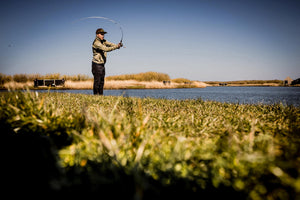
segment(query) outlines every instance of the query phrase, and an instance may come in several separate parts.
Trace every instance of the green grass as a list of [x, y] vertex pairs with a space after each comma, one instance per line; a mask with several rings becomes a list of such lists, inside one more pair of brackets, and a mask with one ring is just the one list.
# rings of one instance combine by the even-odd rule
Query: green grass
[[[300, 197], [300, 108], [278, 104], [270, 105], [244, 105], [198, 100], [171, 100], [161, 99], [97, 96], [62, 93], [49, 93], [11, 92], [1, 94], [0, 122], [2, 138], [6, 145], [2, 153], [7, 155], [8, 167], [2, 173], [13, 172], [24, 178], [17, 186], [30, 191], [33, 185], [41, 190], [60, 193], [65, 192], [72, 194], [83, 192], [114, 198], [119, 195], [126, 199], [156, 199], [183, 198], [190, 199], [194, 197], [208, 199], [228, 198], [233, 199], [296, 199]], [[26, 180], [28, 172], [34, 174], [39, 171], [37, 178], [31, 178], [31, 185]], [[6, 181], [17, 189], [14, 180], [10, 177]], [[46, 165], [47, 170], [40, 166]], [[23, 167], [14, 167], [18, 164]]]

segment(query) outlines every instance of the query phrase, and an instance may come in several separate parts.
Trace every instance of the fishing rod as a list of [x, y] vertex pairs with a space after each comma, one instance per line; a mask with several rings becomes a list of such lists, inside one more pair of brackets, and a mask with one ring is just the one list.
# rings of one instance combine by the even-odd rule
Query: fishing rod
[[114, 20], [111, 19], [106, 17], [96, 16], [93, 16], [89, 17], [85, 17], [78, 20], [81, 21], [89, 19], [102, 19], [107, 20], [113, 23], [118, 26], [121, 32], [121, 37], [120, 42], [122, 45], [123, 37], [123, 30], [120, 24]]

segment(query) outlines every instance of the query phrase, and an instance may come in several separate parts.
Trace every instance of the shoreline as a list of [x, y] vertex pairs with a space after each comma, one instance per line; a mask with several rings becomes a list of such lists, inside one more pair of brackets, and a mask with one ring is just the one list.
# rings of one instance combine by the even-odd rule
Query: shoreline
[[[104, 90], [115, 90], [138, 89], [171, 89], [194, 88], [218, 87], [300, 87], [300, 85], [286, 85], [270, 83], [256, 84], [246, 84], [238, 83], [240, 84], [230, 83], [226, 85], [211, 84], [199, 81], [194, 81], [187, 83], [177, 83], [173, 82], [166, 84], [162, 82], [154, 81], [150, 82], [142, 81], [127, 80], [125, 81], [105, 81]], [[65, 86], [58, 86], [52, 87], [44, 86], [34, 87], [33, 82], [19, 83], [15, 82], [11, 82], [7, 83], [0, 87], [0, 91], [17, 90], [22, 90], [26, 89], [35, 90], [93, 90], [93, 81], [89, 80], [87, 81], [66, 81]]]
[[[127, 89], [164, 89], [187, 88], [204, 88], [208, 86], [204, 82], [196, 81], [191, 82], [187, 83], [174, 83], [176, 82], [169, 83], [165, 83], [157, 81], [148, 82], [144, 81], [127, 80], [125, 81], [105, 81], [104, 88], [104, 90]], [[53, 87], [45, 86], [34, 87], [34, 86], [33, 82], [20, 83], [14, 82], [5, 83], [0, 89], [2, 90], [6, 90], [13, 89], [11, 90], [20, 89], [26, 89], [28, 88], [32, 90], [41, 90], [39, 89], [46, 90], [50, 89], [53, 90], [76, 90], [93, 89], [93, 81], [89, 80], [87, 81], [66, 81], [64, 85], [65, 86], [57, 86]]]
[[[0, 91], [19, 90], [27, 90], [25, 89], [34, 90], [32, 91], [37, 90], [93, 90], [93, 88], [73, 88], [60, 86], [54, 87], [50, 87], [40, 86], [38, 87], [33, 87], [15, 88], [0, 88]], [[160, 88], [152, 87], [154, 88], [148, 87], [150, 88], [132, 87], [121, 87], [119, 88], [104, 88], [104, 90], [128, 90], [132, 89], [137, 90], [142, 90], [159, 89], [182, 89], [201, 88], [207, 88], [205, 87], [172, 87]], [[292, 86], [280, 86], [262, 85], [237, 85], [225, 86], [207, 85], [207, 87], [300, 87], [300, 85]]]

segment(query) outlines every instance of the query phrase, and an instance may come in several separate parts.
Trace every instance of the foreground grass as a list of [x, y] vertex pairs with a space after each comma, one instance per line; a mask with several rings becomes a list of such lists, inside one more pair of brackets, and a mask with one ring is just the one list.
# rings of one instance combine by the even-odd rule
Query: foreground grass
[[1, 93], [0, 100], [1, 104], [0, 115], [1, 134], [3, 160], [6, 167], [1, 173], [9, 176], [3, 181], [8, 189], [23, 190], [27, 192], [41, 191], [62, 194], [62, 193], [77, 194], [83, 192], [87, 194], [97, 194], [102, 198], [107, 197], [114, 198], [121, 196], [126, 199], [161, 199], [180, 198], [191, 199], [195, 198], [210, 199], [228, 198], [233, 199], [296, 199], [300, 197], [300, 113], [299, 107], [277, 105], [241, 105], [198, 100], [183, 100], [147, 99], [116, 97], [103, 97], [77, 94], [57, 93], [42, 94], [32, 93], [11, 92]]

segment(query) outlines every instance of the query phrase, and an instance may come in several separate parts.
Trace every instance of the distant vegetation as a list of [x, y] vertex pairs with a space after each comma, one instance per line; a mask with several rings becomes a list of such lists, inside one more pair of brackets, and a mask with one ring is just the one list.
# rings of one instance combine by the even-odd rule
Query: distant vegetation
[[[171, 80], [168, 74], [161, 73], [155, 72], [144, 72], [146, 73], [130, 74], [119, 75], [113, 76], [109, 76], [105, 78], [106, 82], [105, 89], [135, 89], [150, 88], [154, 89], [163, 88], [202, 88], [207, 86], [203, 82], [197, 81], [192, 81], [187, 79], [181, 78], [173, 79]], [[28, 88], [33, 89], [33, 81], [36, 79], [65, 79], [65, 83], [63, 88], [72, 89], [92, 89], [93, 85], [93, 77], [86, 75], [82, 75], [82, 74], [70, 76], [71, 75], [62, 75], [58, 73], [54, 74], [48, 74], [44, 75], [36, 74], [20, 74], [10, 75], [0, 74], [0, 89], [24, 89]]]
[[300, 83], [300, 78], [299, 78], [295, 80], [293, 80], [291, 84], [294, 85], [299, 85]]
[[[81, 81], [93, 81], [93, 77], [84, 74], [72, 75], [62, 75], [58, 73], [48, 74], [44, 75], [36, 74], [23, 74], [7, 75], [0, 73], [0, 86], [2, 86], [6, 83], [10, 82], [21, 83], [31, 82], [36, 79], [64, 79], [68, 81], [78, 82]], [[156, 81], [160, 82], [165, 81], [170, 81], [174, 83], [183, 84], [195, 82], [185, 78], [179, 78], [171, 79], [169, 75], [164, 73], [154, 72], [144, 72], [146, 73], [128, 74], [108, 76], [104, 79], [107, 81], [117, 81], [134, 80], [140, 82], [144, 81], [145, 82], [149, 82]], [[241, 80], [239, 81], [205, 81], [204, 83], [208, 84], [212, 86], [217, 86], [222, 84], [233, 85], [262, 85], [279, 86], [284, 85], [284, 80]], [[300, 79], [292, 81], [292, 85], [299, 85]]]
[[193, 82], [191, 80], [183, 78], [175, 78], [177, 79], [172, 79], [172, 82], [179, 83], [188, 83]]
[[247, 84], [282, 84], [285, 82], [282, 80], [242, 80], [238, 81], [205, 81], [205, 83], [213, 85], [218, 85], [223, 83], [232, 84], [246, 85]]
[[36, 79], [62, 79], [74, 81], [84, 81], [93, 79], [89, 76], [84, 74], [72, 75], [62, 75], [58, 73], [42, 75], [38, 74], [23, 74], [7, 75], [0, 73], [0, 84], [2, 85], [5, 83], [13, 81], [16, 82], [20, 83], [24, 83], [29, 81], [33, 81]]
[[[74, 75], [62, 75], [58, 73], [42, 75], [38, 74], [23, 74], [7, 75], [0, 73], [0, 84], [2, 85], [5, 83], [13, 81], [16, 82], [20, 83], [24, 83], [28, 81], [32, 81], [36, 79], [63, 79], [71, 81], [80, 81], [93, 80], [93, 77], [86, 75], [82, 74]], [[146, 73], [130, 74], [118, 75], [114, 76], [110, 76], [106, 77], [106, 80], [127, 80], [146, 81], [166, 81], [170, 80], [170, 78], [168, 74], [161, 73], [155, 72], [144, 72]]]
[[166, 81], [170, 80], [170, 78], [168, 74], [155, 72], [146, 72], [144, 73], [132, 74], [128, 74], [112, 76], [107, 77], [106, 80], [128, 80], [145, 81]]

